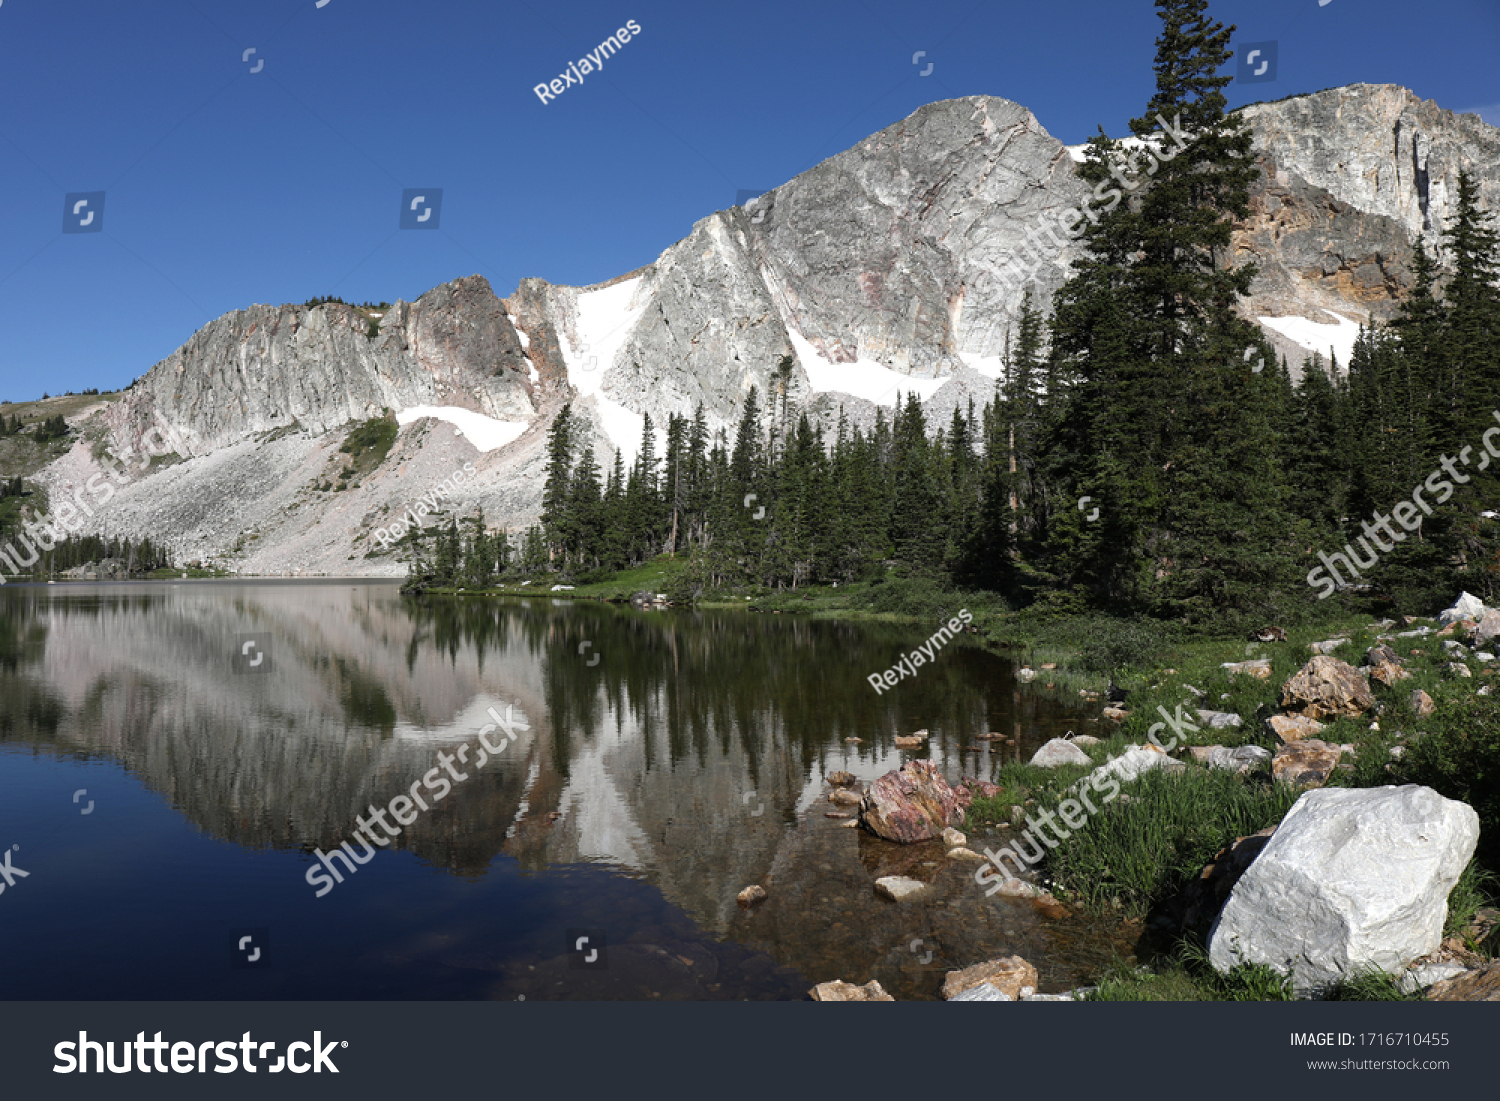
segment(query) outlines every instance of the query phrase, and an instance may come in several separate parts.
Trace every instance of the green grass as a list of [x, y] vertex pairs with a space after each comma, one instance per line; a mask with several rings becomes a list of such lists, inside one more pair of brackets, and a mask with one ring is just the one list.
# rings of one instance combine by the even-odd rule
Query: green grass
[[207, 579], [220, 578], [232, 576], [229, 572], [221, 569], [209, 569], [194, 567], [187, 568], [164, 568], [152, 571], [144, 575], [147, 579], [158, 580], [195, 579]]
[[1448, 897], [1448, 913], [1444, 929], [1444, 936], [1462, 936], [1468, 948], [1486, 955], [1491, 954], [1485, 946], [1472, 942], [1464, 933], [1474, 920], [1480, 909], [1492, 905], [1490, 892], [1495, 883], [1496, 877], [1482, 868], [1476, 861], [1471, 859]]
[[1255, 964], [1240, 965], [1227, 973], [1216, 972], [1199, 953], [1188, 951], [1160, 970], [1115, 968], [1098, 983], [1098, 989], [1086, 996], [1085, 1000], [1107, 1002], [1215, 1001], [1291, 1001], [1294, 997], [1289, 979], [1265, 965]]
[[398, 427], [394, 416], [388, 415], [366, 421], [349, 433], [340, 451], [353, 457], [351, 464], [339, 476], [346, 479], [353, 474], [365, 474], [377, 468], [386, 458], [397, 437]]
[[[1177, 954], [1158, 968], [1132, 968], [1121, 962], [1110, 968], [1085, 1000], [1115, 1002], [1212, 1001], [1291, 1001], [1296, 999], [1290, 978], [1264, 964], [1244, 964], [1222, 974], [1212, 967], [1201, 947], [1183, 944]], [[1315, 993], [1318, 999], [1329, 1001], [1421, 1001], [1422, 994], [1402, 994], [1393, 977], [1376, 969], [1365, 969]]]
[[1225, 771], [1192, 767], [1177, 773], [1154, 769], [1121, 789], [1130, 799], [1115, 798], [1052, 850], [1047, 869], [1053, 881], [1092, 910], [1114, 909], [1134, 918], [1144, 918], [1153, 906], [1182, 891], [1223, 848], [1238, 838], [1279, 823], [1298, 795], [1286, 786]]
[[[680, 588], [689, 563], [686, 558], [661, 556], [636, 567], [621, 571], [606, 579], [576, 584], [571, 590], [551, 591], [553, 585], [563, 583], [556, 575], [548, 575], [529, 584], [502, 584], [483, 590], [485, 594], [520, 596], [546, 596], [554, 598], [625, 601], [636, 592], [666, 593], [671, 597]], [[457, 589], [429, 589], [429, 593], [452, 593]], [[466, 593], [476, 593], [482, 590], [466, 589]]]

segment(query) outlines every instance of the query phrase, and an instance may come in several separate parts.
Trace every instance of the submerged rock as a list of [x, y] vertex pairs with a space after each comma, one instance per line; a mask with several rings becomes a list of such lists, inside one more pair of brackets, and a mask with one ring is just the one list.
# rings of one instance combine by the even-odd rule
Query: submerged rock
[[902, 876], [887, 876], [875, 880], [875, 889], [877, 893], [893, 901], [898, 902], [920, 897], [927, 892], [929, 886], [921, 881]]
[[1222, 972], [1242, 963], [1264, 963], [1292, 977], [1296, 990], [1307, 994], [1367, 967], [1393, 974], [1440, 947], [1449, 893], [1475, 850], [1480, 829], [1476, 813], [1468, 805], [1444, 798], [1428, 788], [1412, 785], [1369, 789], [1330, 789], [1308, 792], [1299, 799], [1234, 888], [1209, 937], [1209, 961]]
[[765, 900], [769, 896], [764, 888], [759, 885], [749, 885], [736, 895], [738, 904], [743, 907], [749, 907]]

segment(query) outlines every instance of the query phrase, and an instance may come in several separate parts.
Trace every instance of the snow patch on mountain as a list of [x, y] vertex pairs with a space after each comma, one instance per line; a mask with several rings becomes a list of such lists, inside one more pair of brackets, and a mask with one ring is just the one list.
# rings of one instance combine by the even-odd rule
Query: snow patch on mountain
[[[644, 427], [644, 416], [600, 394], [595, 394], [586, 399], [594, 402], [598, 417], [609, 440], [621, 453], [622, 460], [627, 471], [633, 466], [636, 460]], [[602, 455], [597, 458], [602, 470], [607, 476], [609, 464]]]
[[580, 293], [576, 299], [576, 320], [577, 344], [565, 339], [560, 342], [570, 384], [582, 396], [597, 394], [601, 388], [603, 378], [636, 321], [644, 310], [644, 305], [632, 308], [631, 299], [642, 278], [638, 276], [602, 289]]
[[480, 452], [489, 452], [505, 446], [521, 436], [528, 426], [526, 422], [513, 422], [501, 421], [470, 410], [454, 407], [424, 406], [413, 406], [396, 414], [398, 425], [405, 427], [424, 417], [438, 419], [453, 425]]
[[1335, 354], [1341, 369], [1347, 371], [1361, 325], [1327, 310], [1321, 311], [1335, 319], [1334, 323], [1320, 323], [1299, 316], [1281, 317], [1258, 317], [1259, 322], [1311, 352], [1316, 352], [1326, 357]]
[[982, 374], [991, 379], [998, 380], [1003, 377], [1005, 370], [1003, 356], [984, 356], [972, 353], [959, 352], [959, 357], [966, 366]]
[[824, 358], [804, 336], [788, 325], [787, 331], [799, 361], [807, 375], [813, 392], [841, 393], [865, 399], [877, 405], [895, 407], [898, 395], [915, 392], [923, 403], [927, 401], [947, 382], [947, 378], [921, 379], [904, 374], [871, 360], [859, 359], [852, 363], [833, 363]]

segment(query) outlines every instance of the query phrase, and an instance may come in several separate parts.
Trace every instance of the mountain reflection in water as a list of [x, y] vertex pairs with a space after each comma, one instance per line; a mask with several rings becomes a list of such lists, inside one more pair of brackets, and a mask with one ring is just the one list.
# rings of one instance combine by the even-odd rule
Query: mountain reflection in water
[[[982, 897], [967, 867], [946, 867], [941, 848], [892, 846], [827, 817], [825, 773], [844, 768], [866, 783], [916, 755], [893, 747], [894, 735], [930, 729], [929, 755], [949, 777], [985, 775], [1084, 718], [1016, 685], [1010, 663], [960, 637], [899, 688], [877, 695], [867, 682], [931, 630], [730, 612], [642, 611], [550, 599], [403, 599], [389, 583], [321, 581], [8, 586], [0, 590], [0, 842], [28, 874], [0, 896], [0, 933], [26, 949], [0, 977], [0, 998], [798, 998], [816, 981], [879, 978], [897, 997], [935, 996], [944, 969], [1019, 950], [1042, 969], [1044, 986], [1074, 982], [1084, 957], [1026, 903]], [[488, 708], [525, 721], [514, 743], [461, 781], [322, 899], [304, 877], [317, 858], [355, 835], [357, 818], [389, 805], [489, 723]], [[927, 904], [898, 906], [873, 897], [872, 878], [896, 870], [934, 882]], [[752, 882], [768, 886], [769, 901], [746, 912], [735, 895]], [[988, 730], [1020, 731], [1021, 745], [991, 748], [973, 737]], [[267, 949], [253, 967], [235, 952], [243, 930]], [[238, 654], [248, 636], [269, 659], [253, 669]], [[574, 946], [581, 935], [604, 950], [589, 966]]]

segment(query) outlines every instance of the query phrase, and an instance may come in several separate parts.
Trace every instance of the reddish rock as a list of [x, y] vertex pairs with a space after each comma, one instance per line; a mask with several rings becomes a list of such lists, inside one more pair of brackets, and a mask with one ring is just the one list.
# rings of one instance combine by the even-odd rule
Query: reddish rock
[[964, 777], [961, 782], [961, 786], [965, 791], [967, 798], [966, 803], [976, 797], [990, 798], [999, 794], [1002, 790], [1000, 786], [988, 781], [984, 781], [969, 777]]
[[894, 998], [886, 992], [877, 980], [872, 980], [863, 986], [859, 986], [840, 980], [818, 984], [809, 992], [813, 1000], [823, 1002], [868, 1002], [872, 1001], [893, 1002]]
[[1411, 678], [1411, 673], [1398, 664], [1387, 661], [1383, 661], [1369, 668], [1369, 677], [1389, 687], [1399, 680]]
[[941, 992], [944, 999], [951, 999], [969, 989], [988, 983], [1014, 1001], [1035, 992], [1038, 980], [1038, 973], [1035, 967], [1018, 955], [981, 963], [961, 970], [948, 972]]
[[1376, 702], [1367, 682], [1357, 669], [1338, 659], [1325, 655], [1317, 655], [1283, 685], [1280, 703], [1283, 710], [1318, 720], [1348, 716], [1357, 717], [1375, 706]]
[[967, 790], [954, 790], [945, 781], [931, 759], [910, 761], [899, 770], [889, 772], [872, 783], [860, 804], [860, 821], [868, 830], [885, 839], [902, 843], [911, 843], [940, 837], [944, 828], [960, 826], [972, 796]]
[[1409, 704], [1412, 710], [1419, 716], [1426, 716], [1432, 714], [1435, 710], [1435, 701], [1424, 690], [1414, 689], [1410, 697]]
[[861, 801], [861, 797], [855, 792], [840, 788], [833, 791], [829, 797], [829, 801], [836, 806], [857, 806]]
[[1437, 1001], [1500, 1001], [1500, 961], [1477, 970], [1473, 970], [1433, 985], [1427, 993], [1427, 999]]
[[846, 771], [839, 770], [829, 773], [826, 778], [828, 783], [836, 787], [848, 787], [856, 784], [856, 777], [852, 774]]

